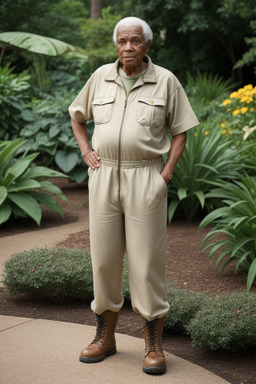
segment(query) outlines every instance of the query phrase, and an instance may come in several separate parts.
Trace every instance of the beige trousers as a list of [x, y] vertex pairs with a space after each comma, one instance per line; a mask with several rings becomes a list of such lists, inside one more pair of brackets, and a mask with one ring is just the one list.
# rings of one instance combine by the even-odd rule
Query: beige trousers
[[107, 310], [116, 312], [120, 310], [123, 304], [122, 283], [123, 255], [127, 253], [130, 292], [133, 309], [149, 321], [154, 319], [164, 317], [170, 307], [167, 301], [165, 281], [165, 265], [167, 208], [166, 185], [160, 173], [163, 167], [162, 158], [144, 161], [122, 162], [119, 167], [117, 161], [101, 159], [101, 167], [95, 170], [89, 169], [89, 197], [91, 250], [94, 284], [94, 299], [90, 307], [95, 313], [100, 314]]

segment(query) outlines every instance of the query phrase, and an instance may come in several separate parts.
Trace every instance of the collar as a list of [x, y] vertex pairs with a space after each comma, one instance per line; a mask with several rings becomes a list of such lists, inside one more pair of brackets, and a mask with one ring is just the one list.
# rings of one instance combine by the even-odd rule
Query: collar
[[[142, 83], [157, 83], [157, 80], [156, 73], [154, 65], [151, 60], [149, 56], [145, 55], [145, 61], [147, 61], [148, 65], [147, 70], [141, 79]], [[120, 64], [120, 60], [118, 58], [115, 63], [114, 62], [110, 71], [105, 78], [106, 81], [114, 81], [118, 82], [119, 75], [118, 70], [118, 68]]]

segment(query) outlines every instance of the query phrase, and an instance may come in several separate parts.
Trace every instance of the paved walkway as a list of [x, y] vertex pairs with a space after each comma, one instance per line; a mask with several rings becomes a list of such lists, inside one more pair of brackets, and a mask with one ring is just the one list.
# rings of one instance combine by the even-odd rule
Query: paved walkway
[[[84, 364], [77, 361], [80, 351], [94, 336], [94, 327], [71, 323], [59, 322], [40, 319], [34, 319], [6, 316], [0, 316], [0, 336], [1, 340], [0, 361], [0, 382], [6, 384], [88, 384], [129, 383], [194, 384], [228, 384], [225, 380], [198, 366], [166, 352], [167, 372], [164, 376], [151, 376], [142, 372], [142, 364], [144, 348], [144, 340], [121, 334], [116, 334], [118, 353], [97, 364]], [[14, 253], [37, 247], [51, 247], [66, 239], [69, 234], [78, 232], [88, 228], [88, 218], [83, 218], [74, 223], [53, 228], [22, 233], [17, 235], [0, 238], [0, 270], [1, 276], [4, 262]]]

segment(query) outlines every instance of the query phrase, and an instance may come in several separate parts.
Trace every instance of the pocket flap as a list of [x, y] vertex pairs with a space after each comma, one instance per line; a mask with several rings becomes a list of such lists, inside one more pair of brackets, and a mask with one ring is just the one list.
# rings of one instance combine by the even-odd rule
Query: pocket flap
[[104, 97], [100, 98], [97, 98], [93, 100], [92, 104], [95, 105], [103, 105], [111, 103], [113, 103], [115, 99], [114, 97]]
[[146, 104], [152, 106], [165, 106], [166, 104], [166, 100], [153, 97], [140, 96], [138, 99], [138, 101]]

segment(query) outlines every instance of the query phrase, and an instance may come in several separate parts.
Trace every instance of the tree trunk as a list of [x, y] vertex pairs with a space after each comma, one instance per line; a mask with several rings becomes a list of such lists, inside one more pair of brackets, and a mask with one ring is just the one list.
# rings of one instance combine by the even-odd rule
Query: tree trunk
[[97, 20], [101, 15], [101, 0], [91, 0], [91, 17], [93, 20]]

